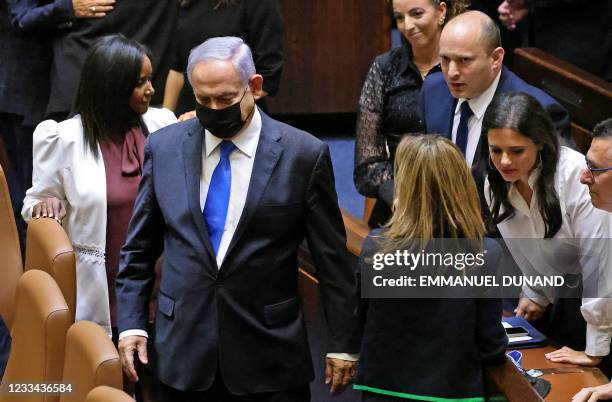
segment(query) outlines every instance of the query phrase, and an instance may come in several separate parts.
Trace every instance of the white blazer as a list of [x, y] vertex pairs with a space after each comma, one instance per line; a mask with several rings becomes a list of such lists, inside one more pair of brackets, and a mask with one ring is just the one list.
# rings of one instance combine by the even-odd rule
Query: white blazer
[[[63, 221], [63, 226], [72, 242], [76, 255], [77, 285], [76, 320], [89, 320], [97, 323], [111, 333], [111, 327], [108, 288], [106, 275], [105, 258], [107, 211], [106, 188], [106, 178], [103, 158], [98, 145], [98, 159], [85, 147], [81, 117], [77, 115], [70, 119], [60, 122], [49, 120], [44, 121], [37, 126], [33, 135], [33, 185], [26, 193], [22, 211], [23, 218], [28, 222], [32, 217], [32, 207], [45, 198], [54, 197], [66, 202], [66, 215]], [[175, 122], [176, 118], [172, 112], [166, 109], [149, 108], [142, 118], [150, 133]]]

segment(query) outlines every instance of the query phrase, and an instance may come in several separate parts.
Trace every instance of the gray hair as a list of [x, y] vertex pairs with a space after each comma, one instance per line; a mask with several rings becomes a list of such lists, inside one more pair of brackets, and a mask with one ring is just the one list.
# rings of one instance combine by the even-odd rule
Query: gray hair
[[192, 72], [196, 65], [207, 60], [211, 60], [230, 61], [235, 68], [243, 84], [248, 85], [250, 79], [256, 72], [251, 50], [244, 42], [241, 38], [235, 37], [227, 36], [225, 37], [217, 37], [209, 39], [191, 50], [188, 61], [187, 70], [187, 77], [190, 84], [192, 84]]
[[599, 123], [594, 127], [593, 132], [593, 138], [612, 139], [612, 118], [609, 118]]

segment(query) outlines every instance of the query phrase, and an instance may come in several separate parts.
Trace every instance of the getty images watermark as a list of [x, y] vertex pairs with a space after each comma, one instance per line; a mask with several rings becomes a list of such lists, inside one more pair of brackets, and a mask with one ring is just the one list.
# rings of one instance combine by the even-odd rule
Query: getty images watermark
[[399, 248], [389, 249], [389, 245], [372, 243], [360, 260], [360, 274], [362, 297], [369, 298], [481, 298], [516, 297], [523, 291], [529, 294], [537, 294], [553, 300], [559, 297], [612, 297], [612, 267], [605, 251], [610, 245], [609, 239], [572, 240], [510, 239], [487, 240], [480, 242], [458, 239], [435, 239], [424, 243], [417, 239]]

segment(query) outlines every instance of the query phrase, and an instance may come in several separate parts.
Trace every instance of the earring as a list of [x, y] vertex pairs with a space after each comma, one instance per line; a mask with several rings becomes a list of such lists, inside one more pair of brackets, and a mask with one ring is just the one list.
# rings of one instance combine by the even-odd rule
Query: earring
[[542, 154], [541, 150], [539, 151], [538, 152], [538, 167], [541, 168], [542, 166]]
[[439, 25], [441, 26], [444, 25], [445, 20], [445, 16], [441, 16], [443, 17], [440, 17], [439, 21]]

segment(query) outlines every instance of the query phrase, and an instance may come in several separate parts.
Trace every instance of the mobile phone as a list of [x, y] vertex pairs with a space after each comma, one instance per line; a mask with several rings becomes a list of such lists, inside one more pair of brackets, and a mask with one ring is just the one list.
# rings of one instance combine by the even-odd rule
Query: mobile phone
[[506, 333], [509, 338], [525, 336], [528, 336], [529, 334], [528, 330], [523, 327], [518, 326], [520, 327], [511, 327], [505, 328]]

